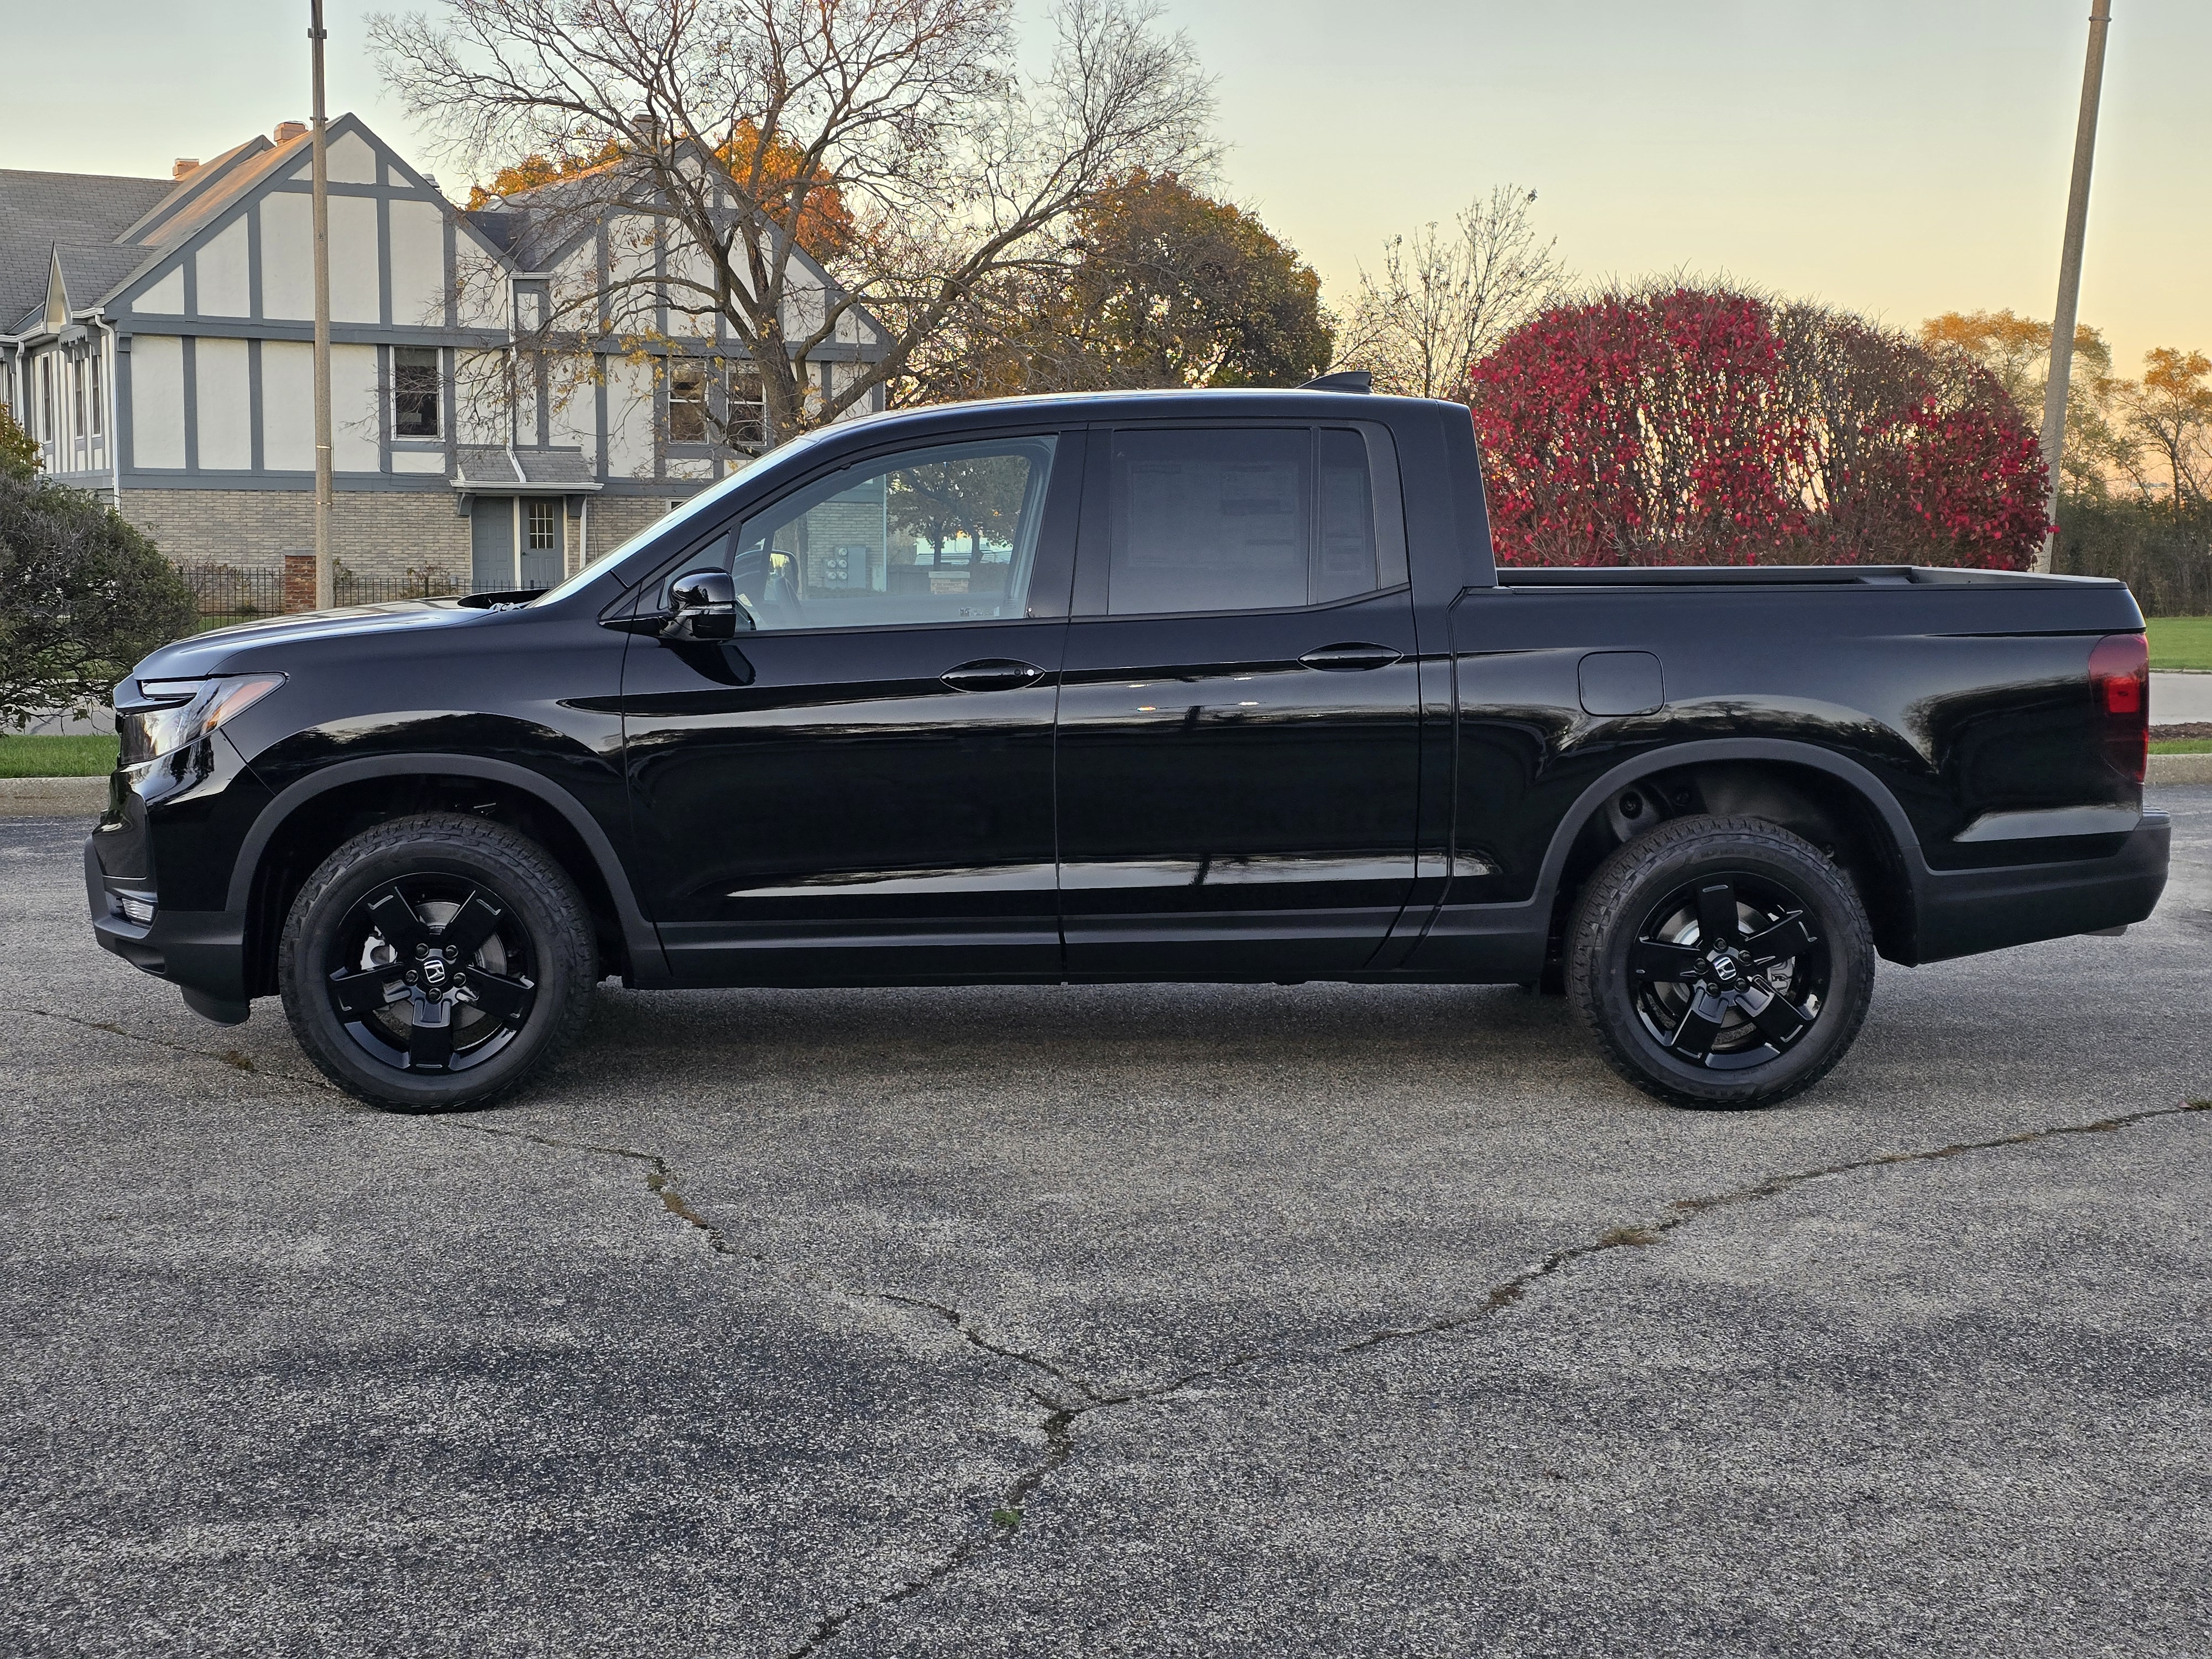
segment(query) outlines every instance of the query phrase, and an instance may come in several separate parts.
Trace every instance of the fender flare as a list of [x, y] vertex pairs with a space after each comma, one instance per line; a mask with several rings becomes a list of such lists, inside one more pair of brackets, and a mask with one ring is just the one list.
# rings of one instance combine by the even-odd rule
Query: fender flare
[[1788, 763], [1822, 772], [1850, 787], [1872, 806], [1888, 830], [1893, 851], [1906, 874], [1917, 913], [1926, 865], [1917, 831], [1887, 787], [1866, 767], [1816, 745], [1775, 738], [1743, 738], [1697, 740], [1667, 745], [1625, 761], [1608, 770], [1578, 795], [1558, 824], [1540, 870], [1535, 892], [1547, 915], [1556, 896], [1565, 862], [1581, 827], [1607, 798], [1642, 778], [1705, 762], [1747, 761]]
[[253, 881], [268, 844], [297, 811], [315, 799], [337, 788], [368, 779], [444, 775], [481, 779], [519, 788], [560, 814], [584, 844], [611, 896], [636, 984], [666, 984], [670, 975], [656, 927], [643, 915], [620, 859], [600, 823], [569, 792], [538, 773], [513, 763], [478, 757], [441, 752], [407, 752], [357, 758], [332, 763], [284, 787], [261, 811], [240, 844], [228, 894], [228, 909], [243, 918], [249, 908]]

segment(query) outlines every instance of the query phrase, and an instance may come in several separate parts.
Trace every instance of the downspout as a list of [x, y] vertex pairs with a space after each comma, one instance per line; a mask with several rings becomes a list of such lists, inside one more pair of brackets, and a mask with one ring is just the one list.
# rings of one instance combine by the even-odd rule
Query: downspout
[[112, 508], [120, 514], [119, 452], [120, 434], [118, 424], [118, 399], [113, 396], [118, 367], [117, 333], [113, 324], [102, 311], [96, 310], [90, 319], [106, 336], [109, 349], [103, 355], [106, 367], [100, 391], [106, 398], [105, 433], [110, 463]]

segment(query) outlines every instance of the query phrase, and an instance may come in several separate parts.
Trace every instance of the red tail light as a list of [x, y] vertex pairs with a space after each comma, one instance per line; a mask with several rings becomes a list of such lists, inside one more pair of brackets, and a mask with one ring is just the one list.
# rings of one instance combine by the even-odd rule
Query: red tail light
[[2108, 761], [2124, 775], [2140, 783], [2146, 776], [2148, 738], [2148, 656], [2146, 638], [2142, 634], [2109, 635], [2100, 641], [2090, 653], [2089, 668]]

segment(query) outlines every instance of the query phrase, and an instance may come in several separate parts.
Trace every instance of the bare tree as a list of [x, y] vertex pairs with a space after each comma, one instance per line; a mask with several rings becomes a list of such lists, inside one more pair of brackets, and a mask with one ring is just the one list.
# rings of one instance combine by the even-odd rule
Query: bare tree
[[1566, 279], [1552, 240], [1540, 240], [1529, 216], [1537, 192], [1504, 184], [1458, 215], [1455, 234], [1443, 234], [1433, 222], [1407, 238], [1394, 237], [1386, 244], [1380, 278], [1361, 269], [1357, 301], [1338, 361], [1343, 367], [1370, 369], [1379, 390], [1423, 397], [1464, 398], [1468, 368], [1507, 334], [1559, 295]]
[[[762, 441], [769, 445], [860, 404], [947, 325], [969, 294], [1027, 264], [1062, 258], [1054, 233], [1099, 189], [1135, 167], [1201, 172], [1211, 165], [1211, 91], [1183, 36], [1161, 33], [1152, 0], [1059, 0], [1050, 68], [1033, 81], [1016, 70], [1010, 0], [447, 0], [442, 18], [377, 16], [369, 30], [387, 79], [447, 155], [475, 169], [553, 160], [555, 181], [529, 194], [532, 213], [580, 226], [638, 225], [633, 245], [610, 246], [547, 295], [540, 343], [696, 356], [757, 379]], [[884, 326], [880, 355], [824, 383], [807, 373], [823, 347], [853, 342], [863, 307]]]

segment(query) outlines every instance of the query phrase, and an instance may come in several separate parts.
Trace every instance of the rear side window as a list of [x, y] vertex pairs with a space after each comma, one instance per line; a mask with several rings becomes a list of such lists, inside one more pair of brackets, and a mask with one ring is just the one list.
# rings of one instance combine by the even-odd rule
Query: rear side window
[[[1293, 608], [1350, 598], [1404, 580], [1402, 545], [1383, 546], [1396, 532], [1395, 515], [1380, 520], [1368, 441], [1358, 431], [1337, 428], [1256, 428], [1122, 430], [1115, 434], [1110, 455], [1107, 613], [1133, 615]], [[1386, 487], [1395, 496], [1395, 467]]]

